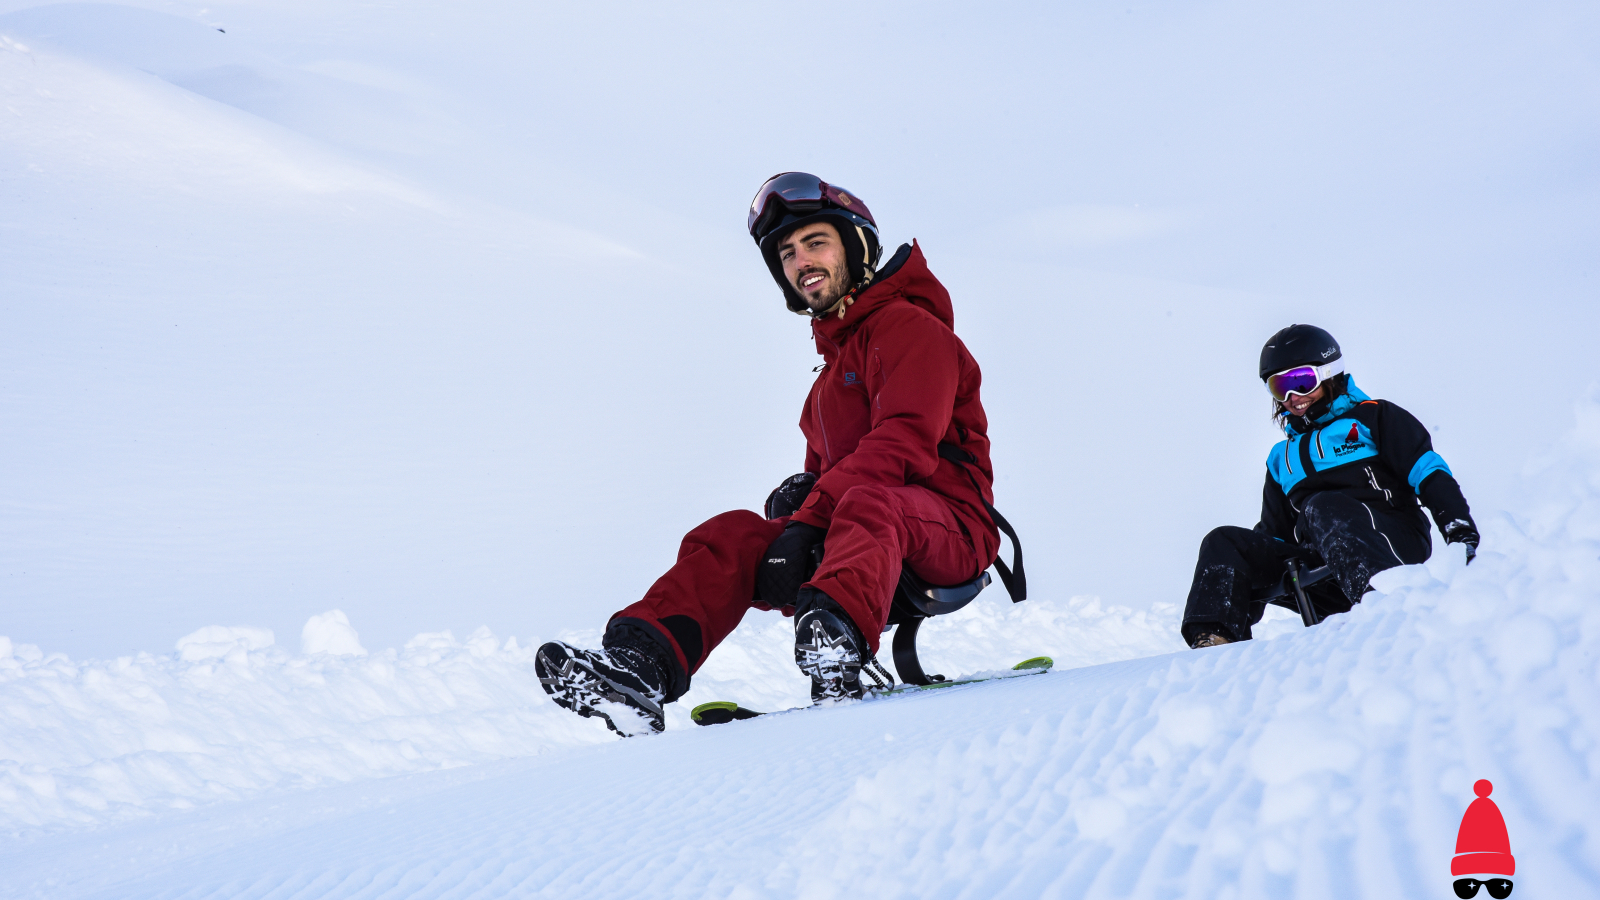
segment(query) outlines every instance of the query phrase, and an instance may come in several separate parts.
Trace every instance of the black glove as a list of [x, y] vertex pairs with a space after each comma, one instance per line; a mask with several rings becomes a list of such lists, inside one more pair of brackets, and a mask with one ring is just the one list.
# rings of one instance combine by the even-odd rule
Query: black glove
[[1459, 543], [1466, 545], [1466, 560], [1469, 565], [1475, 557], [1480, 541], [1480, 536], [1470, 518], [1457, 518], [1446, 524], [1442, 530], [1446, 544]]
[[757, 571], [755, 600], [773, 608], [794, 607], [799, 589], [816, 570], [817, 558], [814, 551], [821, 545], [826, 534], [824, 529], [797, 522], [790, 522], [779, 536], [768, 548]]
[[792, 515], [801, 508], [818, 478], [817, 473], [803, 472], [786, 479], [768, 495], [764, 508], [766, 518], [770, 520]]

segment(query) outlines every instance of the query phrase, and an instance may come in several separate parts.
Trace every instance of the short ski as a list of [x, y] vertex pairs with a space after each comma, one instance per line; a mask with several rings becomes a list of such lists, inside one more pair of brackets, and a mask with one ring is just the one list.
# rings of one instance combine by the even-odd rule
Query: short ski
[[[1042, 656], [1026, 660], [1016, 665], [1007, 673], [937, 682], [929, 685], [916, 685], [900, 684], [886, 691], [877, 692], [878, 696], [902, 694], [943, 688], [1048, 672], [1053, 665], [1053, 659]], [[722, 724], [732, 721], [749, 719], [768, 714], [748, 709], [729, 701], [714, 701], [697, 705], [691, 712], [691, 717], [696, 724], [704, 726]], [[810, 707], [795, 707], [796, 710]]]

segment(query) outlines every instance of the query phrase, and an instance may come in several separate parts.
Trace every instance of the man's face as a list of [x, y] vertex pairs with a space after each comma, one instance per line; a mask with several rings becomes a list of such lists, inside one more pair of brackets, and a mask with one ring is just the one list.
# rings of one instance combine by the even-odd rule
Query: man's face
[[837, 229], [826, 221], [804, 224], [784, 237], [778, 246], [778, 255], [783, 267], [785, 277], [813, 311], [820, 312], [829, 308], [849, 290], [848, 267], [844, 247]]

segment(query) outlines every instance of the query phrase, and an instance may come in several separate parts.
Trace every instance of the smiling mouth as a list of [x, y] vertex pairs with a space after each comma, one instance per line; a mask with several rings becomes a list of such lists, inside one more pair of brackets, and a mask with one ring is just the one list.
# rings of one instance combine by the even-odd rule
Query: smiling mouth
[[813, 273], [802, 278], [800, 284], [803, 289], [808, 289], [821, 283], [825, 282], [826, 278], [825, 274], [819, 273]]

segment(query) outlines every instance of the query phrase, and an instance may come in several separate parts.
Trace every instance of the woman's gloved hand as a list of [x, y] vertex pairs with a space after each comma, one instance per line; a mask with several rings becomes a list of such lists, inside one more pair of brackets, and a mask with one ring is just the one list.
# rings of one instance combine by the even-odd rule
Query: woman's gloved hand
[[1472, 520], [1458, 518], [1446, 524], [1442, 530], [1446, 544], [1461, 543], [1466, 545], [1466, 560], [1469, 565], [1475, 557], [1480, 541], [1480, 536]]

